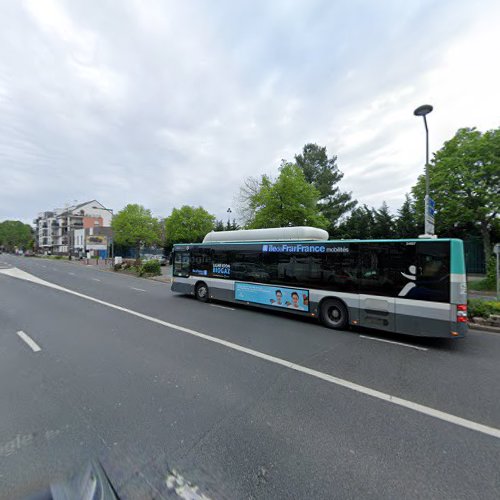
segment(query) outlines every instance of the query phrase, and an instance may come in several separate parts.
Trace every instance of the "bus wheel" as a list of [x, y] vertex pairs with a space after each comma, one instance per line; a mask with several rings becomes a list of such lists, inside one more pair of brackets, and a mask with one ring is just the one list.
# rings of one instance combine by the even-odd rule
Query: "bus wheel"
[[198, 284], [197, 285], [195, 289], [195, 295], [198, 300], [202, 302], [207, 302], [209, 298], [209, 290], [207, 285], [203, 282], [202, 282]]
[[333, 329], [345, 329], [348, 324], [348, 312], [346, 307], [343, 302], [335, 299], [327, 299], [322, 302], [320, 312], [320, 318], [323, 325]]

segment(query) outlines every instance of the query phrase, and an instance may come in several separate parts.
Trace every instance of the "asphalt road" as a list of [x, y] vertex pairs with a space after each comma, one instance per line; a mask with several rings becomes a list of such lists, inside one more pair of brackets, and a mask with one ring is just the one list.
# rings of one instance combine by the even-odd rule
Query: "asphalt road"
[[[318, 325], [313, 321], [255, 309], [221, 304], [205, 304], [170, 292], [168, 284], [111, 273], [72, 263], [0, 254], [0, 498], [20, 498], [74, 471], [92, 457], [100, 460], [122, 498], [166, 498], [174, 494], [170, 486], [174, 471], [209, 498], [500, 498], [500, 335], [473, 331], [466, 339], [448, 340], [418, 339], [366, 331], [333, 332]], [[1, 268], [25, 278], [36, 277], [65, 290], [5, 274]]]

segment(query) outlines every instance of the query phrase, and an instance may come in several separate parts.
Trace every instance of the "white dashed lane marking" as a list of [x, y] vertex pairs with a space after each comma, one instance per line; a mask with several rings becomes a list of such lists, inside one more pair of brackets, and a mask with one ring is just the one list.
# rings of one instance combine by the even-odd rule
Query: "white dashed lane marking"
[[418, 346], [390, 340], [378, 338], [362, 335], [358, 336], [363, 339], [365, 339], [377, 341], [392, 344], [410, 348], [417, 350], [423, 351], [427, 351], [429, 349], [422, 347]]
[[211, 307], [213, 307], [229, 310], [234, 311], [235, 309], [230, 307], [214, 304], [210, 304]]
[[17, 335], [35, 352], [41, 351], [41, 347], [23, 331], [16, 331]]

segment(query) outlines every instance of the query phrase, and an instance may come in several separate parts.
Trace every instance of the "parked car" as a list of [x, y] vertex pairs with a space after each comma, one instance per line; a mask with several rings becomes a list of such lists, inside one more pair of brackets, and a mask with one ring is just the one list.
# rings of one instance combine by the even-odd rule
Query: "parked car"
[[167, 264], [167, 258], [163, 255], [162, 255], [157, 256], [157, 257], [159, 261], [161, 266], [166, 266]]

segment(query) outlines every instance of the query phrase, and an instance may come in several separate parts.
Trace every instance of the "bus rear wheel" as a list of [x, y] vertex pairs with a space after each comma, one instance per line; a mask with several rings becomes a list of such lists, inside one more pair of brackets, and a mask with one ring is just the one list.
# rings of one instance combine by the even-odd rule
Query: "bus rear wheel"
[[339, 300], [333, 299], [327, 299], [322, 302], [320, 312], [320, 319], [324, 326], [334, 329], [345, 329], [348, 325], [348, 312], [344, 303]]
[[195, 293], [195, 298], [202, 302], [207, 302], [209, 298], [209, 290], [207, 285], [203, 282], [196, 284]]

